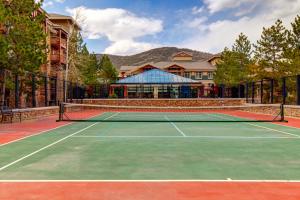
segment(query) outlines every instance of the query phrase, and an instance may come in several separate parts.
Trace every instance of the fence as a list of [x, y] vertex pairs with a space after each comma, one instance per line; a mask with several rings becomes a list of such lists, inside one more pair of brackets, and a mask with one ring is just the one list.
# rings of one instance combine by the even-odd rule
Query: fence
[[[43, 107], [59, 105], [60, 102], [73, 101], [73, 99], [130, 98], [154, 98], [153, 95], [154, 86], [150, 85], [127, 89], [128, 94], [124, 96], [124, 86], [115, 88], [112, 91], [113, 86], [106, 84], [101, 84], [85, 86], [78, 83], [67, 82], [63, 78], [63, 71], [54, 76], [49, 76], [45, 74], [25, 72], [21, 75], [15, 74], [8, 70], [0, 69], [0, 106], [5, 105], [14, 108], [26, 108]], [[213, 84], [208, 86], [183, 86], [165, 85], [160, 87], [158, 91], [159, 98], [246, 98], [248, 103], [270, 104], [277, 103], [282, 103], [290, 105], [300, 105], [300, 75], [286, 77], [279, 79], [264, 79], [260, 81], [244, 83], [233, 87], [222, 85], [217, 86]]]
[[295, 76], [290, 76], [284, 77], [280, 79], [264, 79], [260, 81], [246, 83], [246, 98], [248, 103], [253, 103], [268, 104], [279, 103], [291, 105], [300, 105], [300, 75]]
[[63, 79], [61, 79], [57, 76], [50, 76], [28, 72], [23, 73], [22, 75], [16, 74], [8, 70], [0, 69], [0, 104], [8, 106], [12, 108], [29, 108], [40, 107], [53, 106], [58, 105], [60, 101], [65, 101], [64, 94], [66, 83]]

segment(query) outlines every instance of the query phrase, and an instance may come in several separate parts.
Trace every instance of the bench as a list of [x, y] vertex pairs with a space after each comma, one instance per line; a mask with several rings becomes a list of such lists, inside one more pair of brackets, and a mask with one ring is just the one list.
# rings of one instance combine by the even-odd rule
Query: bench
[[20, 123], [22, 119], [22, 115], [21, 112], [17, 111], [15, 111], [6, 106], [0, 106], [0, 113], [2, 117], [1, 118], [1, 122], [2, 124], [5, 120], [5, 119], [9, 117], [10, 119], [11, 124], [13, 121], [13, 119], [16, 114], [20, 116], [19, 117]]

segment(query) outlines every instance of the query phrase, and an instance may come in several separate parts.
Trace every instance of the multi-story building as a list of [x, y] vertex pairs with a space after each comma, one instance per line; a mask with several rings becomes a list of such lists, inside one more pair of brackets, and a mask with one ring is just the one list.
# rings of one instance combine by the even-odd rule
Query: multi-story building
[[[156, 83], [156, 86], [152, 88], [151, 84], [145, 83], [150, 85], [151, 95], [145, 95], [152, 97], [170, 97], [170, 91], [164, 94], [163, 90], [176, 91], [173, 93], [182, 93], [179, 95], [174, 95], [172, 96], [187, 97], [198, 97], [213, 96], [217, 92], [214, 81], [214, 73], [216, 69], [216, 64], [220, 58], [219, 55], [214, 55], [211, 59], [207, 60], [194, 60], [193, 55], [186, 52], [178, 52], [172, 56], [171, 61], [147, 63], [139, 66], [121, 66], [119, 74], [121, 81], [117, 82], [122, 85], [126, 85], [125, 95], [123, 96], [136, 97], [135, 93], [140, 87], [144, 90], [137, 96], [146, 96], [141, 93], [145, 93], [145, 85], [142, 83], [140, 84], [135, 80], [136, 84], [130, 83], [132, 84], [127, 85], [124, 83], [140, 78], [144, 80], [150, 78], [146, 76], [152, 76], [153, 74], [144, 73], [147, 71], [155, 69], [160, 70], [154, 72], [153, 71], [155, 78], [159, 79], [160, 84]], [[174, 75], [173, 79], [180, 80], [180, 77], [185, 78], [188, 78], [183, 80], [189, 82], [189, 84], [179, 84], [175, 81], [172, 81], [172, 77], [170, 80], [170, 73]], [[157, 95], [153, 95], [156, 87]], [[130, 79], [127, 77], [135, 77], [137, 78]]]
[[[68, 43], [71, 32], [75, 29], [80, 31], [80, 27], [72, 17], [55, 14], [50, 14], [46, 13], [43, 9], [39, 9], [39, 10], [33, 13], [33, 16], [38, 15], [42, 13], [46, 16], [42, 27], [45, 32], [47, 36], [47, 40], [46, 38], [48, 49], [47, 54], [47, 63], [41, 66], [41, 73], [45, 75], [44, 84], [40, 84], [36, 86], [35, 98], [35, 105], [30, 106], [41, 106], [56, 105], [60, 102], [64, 100], [65, 86], [66, 85], [64, 81], [66, 74], [67, 64], [68, 60]], [[21, 97], [19, 100], [19, 107], [27, 107], [29, 106], [25, 99]], [[6, 34], [7, 32], [6, 27], [2, 25], [0, 28], [0, 34]], [[14, 95], [15, 96], [12, 92], [8, 92], [9, 100], [14, 99]]]
[[189, 53], [185, 52], [180, 52], [173, 55], [171, 62], [165, 61], [166, 62], [147, 63], [140, 66], [121, 66], [120, 71], [120, 78], [123, 78], [139, 74], [145, 71], [152, 69], [160, 69], [176, 75], [178, 75], [198, 81], [202, 83], [204, 87], [211, 87], [214, 83], [213, 79], [214, 73], [216, 69], [216, 63], [219, 58], [219, 55], [214, 55], [211, 59], [207, 60], [203, 60], [197, 61], [193, 59], [193, 55]]

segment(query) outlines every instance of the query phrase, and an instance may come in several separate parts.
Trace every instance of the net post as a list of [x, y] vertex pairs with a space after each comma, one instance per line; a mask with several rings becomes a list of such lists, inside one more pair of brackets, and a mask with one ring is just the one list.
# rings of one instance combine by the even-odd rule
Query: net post
[[60, 103], [59, 106], [59, 117], [58, 121], [63, 121], [64, 108], [64, 104], [62, 103]]

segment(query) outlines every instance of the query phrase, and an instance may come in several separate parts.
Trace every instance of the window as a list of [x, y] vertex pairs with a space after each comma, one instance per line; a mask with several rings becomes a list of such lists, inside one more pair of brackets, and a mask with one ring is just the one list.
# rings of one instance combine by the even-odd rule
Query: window
[[184, 72], [184, 77], [189, 78], [190, 78], [191, 74], [190, 72]]
[[208, 72], [208, 79], [212, 80], [213, 78], [213, 72]]
[[202, 79], [202, 77], [203, 73], [201, 72], [196, 72], [196, 79]]

